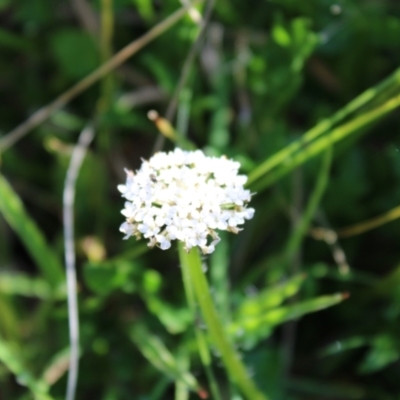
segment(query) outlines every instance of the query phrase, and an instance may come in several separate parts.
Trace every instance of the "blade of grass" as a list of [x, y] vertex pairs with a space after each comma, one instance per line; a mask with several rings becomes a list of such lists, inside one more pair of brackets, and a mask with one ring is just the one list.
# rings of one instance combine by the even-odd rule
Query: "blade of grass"
[[10, 371], [16, 376], [16, 379], [19, 384], [27, 387], [31, 392], [36, 400], [52, 400], [52, 397], [48, 393], [49, 387], [44, 381], [35, 379], [31, 373], [31, 372], [27, 370], [20, 358], [19, 354], [14, 350], [10, 344], [4, 341], [0, 337], [0, 360], [7, 368]]
[[44, 300], [53, 298], [60, 299], [65, 299], [66, 295], [65, 290], [59, 290], [55, 291], [47, 281], [41, 278], [35, 278], [23, 273], [16, 273], [0, 272], [0, 293], [8, 295], [18, 295], [26, 297], [32, 297]]
[[303, 283], [305, 278], [305, 274], [299, 274], [290, 278], [285, 282], [265, 288], [253, 297], [248, 297], [243, 300], [235, 314], [236, 318], [254, 315], [258, 315], [279, 306], [287, 299], [297, 294]]
[[44, 236], [36, 224], [27, 213], [19, 197], [2, 175], [0, 175], [0, 211], [3, 215], [5, 219], [21, 240], [37, 266], [52, 288], [56, 289], [64, 280], [63, 268], [61, 263], [47, 243]]
[[0, 289], [0, 313], [1, 317], [0, 332], [0, 336], [9, 341], [17, 341], [21, 335], [19, 327], [19, 321], [17, 309], [16, 305], [14, 305], [12, 299], [5, 295], [5, 293]]
[[309, 313], [320, 311], [340, 303], [341, 302], [350, 296], [346, 293], [339, 293], [335, 294], [322, 296], [291, 305], [278, 307], [258, 315], [240, 315], [239, 318], [230, 325], [230, 332], [234, 333], [239, 329], [254, 331], [254, 330], [267, 327], [272, 328], [283, 323], [283, 322], [299, 318]]
[[379, 96], [382, 96], [388, 90], [392, 91], [396, 86], [400, 86], [400, 67], [388, 78], [376, 86], [367, 90], [336, 113], [330, 118], [322, 121], [308, 131], [298, 140], [292, 143], [273, 155], [264, 162], [249, 174], [247, 185], [251, 186], [256, 181], [262, 177], [273, 168], [289, 159], [296, 152], [318, 137], [332, 129], [337, 124], [369, 103]]
[[285, 256], [289, 261], [300, 246], [302, 240], [306, 234], [310, 225], [312, 219], [323, 196], [329, 180], [329, 173], [332, 160], [332, 149], [329, 147], [323, 157], [321, 168], [318, 175], [317, 181], [311, 195], [307, 205], [296, 227], [287, 244], [285, 252]]
[[[369, 124], [389, 113], [391, 111], [400, 106], [400, 96], [396, 96], [377, 108], [370, 111], [331, 131], [319, 139], [311, 143], [297, 154], [292, 156], [284, 160], [279, 168], [275, 171], [254, 183], [247, 184], [252, 190], [261, 191], [265, 189], [298, 166], [306, 162], [311, 158], [324, 151], [329, 147]], [[259, 172], [259, 167], [255, 169]], [[263, 172], [260, 176], [264, 174]]]
[[159, 338], [149, 332], [144, 325], [136, 323], [136, 324], [130, 331], [130, 338], [138, 347], [143, 356], [156, 368], [172, 379], [183, 383], [191, 390], [198, 392], [200, 387], [195, 377], [190, 372], [186, 371], [180, 367], [179, 363], [173, 355]]
[[149, 393], [150, 394], [143, 399], [145, 400], [161, 400], [165, 397], [165, 393], [167, 390], [170, 384], [170, 380], [168, 377], [164, 377], [160, 379], [160, 380], [154, 387], [152, 391]]

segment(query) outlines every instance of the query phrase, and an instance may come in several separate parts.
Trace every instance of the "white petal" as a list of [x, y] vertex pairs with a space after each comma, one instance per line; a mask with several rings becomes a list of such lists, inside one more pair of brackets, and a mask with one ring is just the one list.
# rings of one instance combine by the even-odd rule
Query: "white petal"
[[121, 184], [117, 186], [117, 188], [123, 195], [127, 190], [127, 189], [126, 185], [123, 185]]
[[[207, 246], [207, 238], [210, 234], [214, 240], [217, 236], [214, 229], [226, 230], [236, 233], [240, 230], [237, 226], [244, 224], [245, 220], [253, 218], [255, 209], [246, 207], [251, 198], [251, 192], [243, 187], [248, 178], [244, 175], [238, 175], [240, 164], [225, 157], [206, 157], [202, 151], [184, 151], [178, 148], [168, 153], [161, 152], [157, 153], [147, 161], [144, 160], [139, 170], [135, 173], [127, 171], [126, 184], [118, 185], [118, 189], [127, 201], [121, 213], [130, 221], [123, 224], [120, 228], [128, 237], [134, 235], [140, 238], [142, 234], [153, 243], [156, 237], [162, 236], [162, 241], [157, 242], [161, 248], [170, 247], [172, 239], [184, 240], [186, 249], [196, 246], [200, 247], [204, 253], [210, 253], [215, 250], [216, 240]], [[164, 234], [158, 234], [162, 228]], [[235, 208], [231, 207], [234, 203]]]
[[254, 215], [255, 211], [253, 208], [247, 208], [245, 211], [245, 216], [243, 216], [247, 219], [252, 219]]
[[171, 242], [167, 240], [166, 240], [160, 244], [160, 248], [163, 250], [166, 250], [170, 248], [171, 246]]

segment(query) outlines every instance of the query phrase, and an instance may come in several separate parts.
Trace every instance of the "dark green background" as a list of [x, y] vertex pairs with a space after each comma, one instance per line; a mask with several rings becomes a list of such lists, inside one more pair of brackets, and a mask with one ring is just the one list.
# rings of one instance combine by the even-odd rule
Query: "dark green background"
[[[203, 385], [208, 385], [196, 354], [188, 321], [176, 248], [166, 252], [156, 249], [137, 257], [128, 253], [142, 248], [132, 239], [124, 243], [120, 232], [122, 201], [115, 187], [125, 179], [123, 168], [136, 169], [151, 154], [158, 132], [146, 114], [151, 108], [164, 115], [198, 29], [187, 16], [111, 74], [108, 83], [97, 83], [1, 155], [1, 170], [61, 261], [63, 256], [62, 229], [62, 191], [71, 150], [83, 126], [90, 121], [96, 124], [96, 137], [83, 166], [76, 188], [76, 238], [79, 285], [82, 356], [77, 399], [174, 399], [174, 383], [147, 360], [128, 333], [132, 326], [143, 324], [177, 356], [183, 348], [192, 352], [191, 370]], [[241, 161], [244, 174], [367, 89], [389, 76], [400, 64], [400, 3], [396, 0], [307, 0], [217, 1], [198, 56], [194, 62], [178, 107], [178, 114], [189, 108], [187, 135], [197, 146], [216, 156], [223, 154]], [[289, 264], [280, 262], [293, 222], [293, 210], [301, 214], [317, 178], [322, 160], [313, 159], [253, 198], [255, 217], [238, 236], [224, 237], [222, 248], [209, 264], [218, 271], [229, 271], [220, 281], [214, 280], [215, 291], [225, 290], [231, 311], [258, 291], [286, 281], [293, 274], [303, 272], [307, 275], [298, 295], [286, 304], [309, 300], [321, 295], [345, 292], [351, 296], [343, 303], [264, 333], [247, 349], [245, 360], [272, 400], [368, 399], [373, 400], [400, 400], [400, 292], [399, 288], [400, 230], [398, 220], [356, 237], [338, 239], [352, 271], [341, 275], [327, 244], [307, 236], [296, 256]], [[49, 0], [0, 0], [0, 134], [5, 134], [99, 65], [104, 57], [99, 49], [99, 34], [86, 31], [70, 2]], [[400, 204], [400, 166], [399, 111], [395, 112], [336, 145], [327, 189], [312, 226], [344, 227], [379, 215]], [[41, 290], [42, 295], [20, 295], [0, 291], [0, 338], [14, 347], [28, 370], [39, 377], [52, 358], [68, 346], [66, 299], [51, 299]], [[179, 1], [114, 0], [112, 49], [116, 51], [144, 33], [179, 7]], [[0, 216], [0, 272], [43, 279], [42, 273], [10, 226]], [[8, 400], [32, 398], [4, 365], [0, 363], [0, 399]], [[93, 237], [106, 252], [105, 262], [89, 262], [84, 240]], [[62, 374], [50, 391], [55, 400], [64, 397], [66, 374]], [[216, 356], [213, 363], [222, 389], [228, 393], [227, 378]], [[139, 97], [141, 104], [128, 106], [123, 100], [128, 93]], [[99, 1], [87, 2], [97, 18], [103, 9]], [[157, 93], [150, 101], [143, 94], [147, 89]]]

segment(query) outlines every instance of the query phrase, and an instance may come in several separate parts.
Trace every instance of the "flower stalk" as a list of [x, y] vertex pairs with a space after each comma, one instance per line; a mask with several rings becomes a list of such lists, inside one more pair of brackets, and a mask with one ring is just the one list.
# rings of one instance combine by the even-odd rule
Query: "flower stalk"
[[[228, 339], [217, 313], [210, 293], [210, 289], [206, 278], [203, 272], [200, 255], [199, 251], [197, 247], [192, 247], [188, 253], [182, 249], [179, 253], [184, 276], [186, 273], [192, 286], [210, 335], [212, 341], [219, 352], [226, 369], [230, 378], [237, 386], [245, 397], [249, 400], [269, 400], [267, 396], [260, 392], [250, 377], [244, 365]], [[182, 247], [182, 243], [178, 244]]]
[[[206, 338], [201, 329], [194, 322], [194, 330], [199, 353], [200, 358], [205, 370], [206, 375], [209, 382], [211, 392], [213, 400], [222, 400], [216, 379], [211, 366], [211, 357]], [[183, 266], [187, 259], [185, 250], [183, 244], [179, 242], [178, 246], [182, 269], [182, 273], [185, 292], [188, 306], [194, 318], [196, 314], [196, 307], [195, 294], [191, 282], [188, 265]]]

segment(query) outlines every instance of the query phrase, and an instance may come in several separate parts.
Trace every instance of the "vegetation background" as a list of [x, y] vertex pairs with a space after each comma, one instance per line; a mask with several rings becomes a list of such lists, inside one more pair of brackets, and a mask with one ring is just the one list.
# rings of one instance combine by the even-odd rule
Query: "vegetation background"
[[[176, 249], [148, 251], [145, 242], [122, 241], [120, 210], [124, 204], [115, 186], [125, 181], [124, 167], [135, 169], [158, 148], [173, 149], [174, 142], [160, 140], [163, 120], [150, 121], [146, 115], [151, 108], [170, 119], [178, 132], [210, 155], [226, 155], [241, 162], [243, 172], [254, 178], [249, 187], [257, 193], [252, 202], [257, 214], [239, 235], [224, 235], [214, 254], [206, 260], [213, 293], [221, 318], [258, 385], [274, 400], [355, 399], [400, 400], [400, 230], [398, 220], [400, 197], [399, 111], [394, 111], [380, 120], [379, 107], [399, 97], [400, 33], [400, 2], [393, 0], [247, 0], [219, 0], [195, 6], [204, 19], [198, 20], [193, 10], [123, 63], [57, 110], [20, 140], [8, 145], [7, 133], [109, 59], [119, 49], [139, 38], [181, 6], [178, 0], [38, 0], [21, 1], [0, 0], [0, 87], [3, 99], [0, 114], [0, 396], [1, 400], [63, 399], [68, 365], [68, 327], [63, 258], [63, 188], [71, 153], [83, 128], [90, 122], [96, 134], [82, 167], [76, 186], [75, 224], [81, 332], [81, 356], [77, 399], [199, 399], [198, 384], [208, 391], [208, 382], [198, 358], [192, 330], [193, 324], [203, 325], [198, 317], [194, 322], [186, 304]], [[387, 85], [379, 86], [365, 102], [330, 122], [322, 137], [349, 127], [345, 137], [322, 143], [313, 155], [306, 143], [269, 170], [256, 175], [257, 168], [282, 149], [287, 149], [320, 121], [330, 117], [363, 92], [387, 78]], [[213, 367], [224, 399], [240, 399], [214, 352]], [[372, 227], [362, 223], [381, 215]], [[358, 223], [358, 230], [339, 230]], [[352, 128], [352, 121], [365, 121]]]

